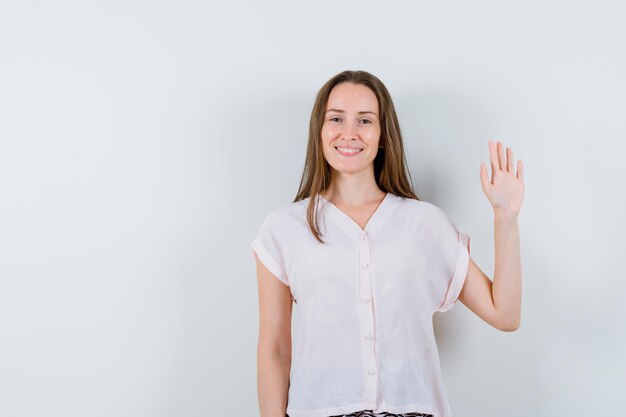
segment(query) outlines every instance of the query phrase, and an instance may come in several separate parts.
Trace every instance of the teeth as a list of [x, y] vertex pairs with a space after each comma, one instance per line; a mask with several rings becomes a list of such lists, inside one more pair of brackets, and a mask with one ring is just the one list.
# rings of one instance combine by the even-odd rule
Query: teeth
[[340, 151], [345, 153], [349, 153], [354, 154], [361, 151], [363, 149], [359, 149], [341, 148], [336, 148]]

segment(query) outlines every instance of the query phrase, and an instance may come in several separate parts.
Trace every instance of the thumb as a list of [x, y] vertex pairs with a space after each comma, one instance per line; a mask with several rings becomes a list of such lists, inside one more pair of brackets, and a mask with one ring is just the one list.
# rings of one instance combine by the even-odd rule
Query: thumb
[[484, 189], [487, 189], [490, 184], [490, 181], [489, 181], [487, 169], [484, 163], [485, 162], [481, 162], [480, 169], [480, 178], [482, 185]]

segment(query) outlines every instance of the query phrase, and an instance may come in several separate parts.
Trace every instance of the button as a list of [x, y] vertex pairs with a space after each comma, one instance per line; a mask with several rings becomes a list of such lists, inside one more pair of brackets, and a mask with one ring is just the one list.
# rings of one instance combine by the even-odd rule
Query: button
[[365, 336], [365, 339], [368, 340], [372, 340], [373, 338], [374, 337], [370, 334], [369, 334]]
[[362, 268], [368, 268], [369, 264], [366, 262], [365, 262], [361, 264]]
[[374, 370], [368, 370], [368, 374], [371, 375], [372, 375], [376, 374], [376, 371]]
[[360, 240], [365, 240], [366, 236], [365, 234], [361, 234], [359, 237]]

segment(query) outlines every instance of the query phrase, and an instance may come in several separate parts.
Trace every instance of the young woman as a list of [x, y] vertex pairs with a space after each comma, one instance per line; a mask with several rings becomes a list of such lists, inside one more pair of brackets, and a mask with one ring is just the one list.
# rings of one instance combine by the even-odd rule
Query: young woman
[[451, 411], [446, 396], [432, 324], [432, 314], [448, 310], [459, 300], [489, 325], [506, 332], [519, 328], [521, 304], [521, 273], [518, 223], [524, 190], [522, 162], [518, 161], [516, 174], [510, 148], [504, 156], [502, 144], [489, 141], [492, 174], [490, 179], [484, 164], [479, 168], [482, 189], [494, 209], [495, 235], [495, 266], [493, 283], [469, 257], [469, 235], [460, 232], [445, 212], [435, 205], [418, 199], [409, 180], [399, 125], [390, 95], [380, 79], [364, 71], [344, 71], [330, 79], [319, 91], [311, 114], [307, 154], [300, 187], [294, 202], [275, 208], [265, 217], [255, 240], [251, 244], [256, 261], [259, 293], [260, 327], [257, 354], [260, 417], [409, 416], [451, 417]]

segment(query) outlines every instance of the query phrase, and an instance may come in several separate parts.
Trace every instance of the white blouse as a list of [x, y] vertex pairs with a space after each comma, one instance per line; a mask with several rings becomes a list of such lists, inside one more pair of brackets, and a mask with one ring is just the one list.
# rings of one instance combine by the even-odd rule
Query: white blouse
[[451, 413], [442, 376], [432, 322], [433, 313], [448, 311], [456, 302], [467, 273], [469, 261], [469, 235], [459, 232], [447, 214], [433, 204], [388, 193], [363, 229], [350, 217], [319, 194], [318, 220], [325, 245], [316, 240], [309, 229], [305, 214], [310, 198], [275, 208], [266, 215], [256, 238], [251, 244], [254, 253], [277, 278], [289, 287], [294, 301], [292, 315], [292, 358], [287, 413], [291, 417], [324, 417], [369, 409], [375, 412], [403, 413], [412, 412], [430, 413], [435, 417], [450, 417]]

